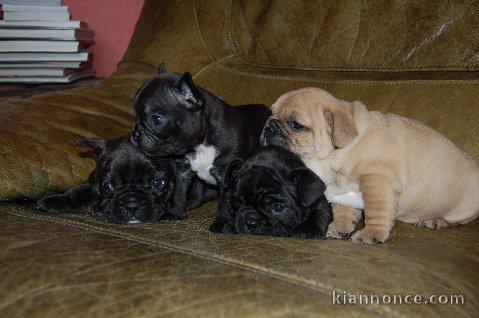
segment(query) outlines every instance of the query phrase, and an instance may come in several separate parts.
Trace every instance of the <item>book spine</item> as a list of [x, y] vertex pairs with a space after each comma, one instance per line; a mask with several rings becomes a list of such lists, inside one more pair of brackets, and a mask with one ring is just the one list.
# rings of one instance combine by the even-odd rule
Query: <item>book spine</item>
[[69, 21], [70, 17], [69, 13], [50, 13], [46, 14], [42, 13], [40, 14], [28, 12], [24, 13], [25, 12], [16, 12], [3, 12], [5, 22], [6, 21], [17, 21], [28, 20], [51, 21]]
[[2, 5], [2, 10], [8, 12], [8, 11], [13, 12], [23, 12], [44, 13], [68, 13], [68, 7], [66, 6], [47, 6], [25, 5]]

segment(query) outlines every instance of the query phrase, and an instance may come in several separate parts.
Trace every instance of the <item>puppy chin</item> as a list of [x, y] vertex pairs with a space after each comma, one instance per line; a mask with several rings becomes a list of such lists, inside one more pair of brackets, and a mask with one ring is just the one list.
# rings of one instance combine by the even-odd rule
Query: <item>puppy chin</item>
[[190, 148], [175, 144], [171, 144], [159, 141], [155, 141], [153, 138], [146, 136], [138, 139], [138, 145], [141, 150], [147, 155], [151, 157], [160, 157], [174, 155], [178, 156], [182, 156], [186, 154], [190, 149]]
[[138, 211], [129, 211], [120, 206], [119, 208], [113, 211], [108, 212], [104, 213], [101, 212], [96, 214], [95, 218], [105, 221], [121, 224], [131, 224], [153, 222], [160, 220], [166, 213], [163, 207], [156, 208], [145, 207]]
[[311, 152], [303, 149], [297, 149], [289, 147], [288, 150], [297, 155], [297, 156], [302, 158], [307, 157], [311, 154]]
[[101, 203], [94, 205], [89, 212], [92, 217], [100, 221], [103, 221], [120, 224], [133, 224], [143, 222], [150, 222], [160, 220], [164, 215], [166, 210], [162, 207], [153, 207], [147, 204], [142, 206], [137, 210], [129, 210], [127, 209], [115, 200], [108, 199], [104, 199]]
[[265, 225], [261, 225], [256, 227], [250, 228], [244, 225], [240, 225], [240, 226], [237, 225], [235, 229], [236, 233], [247, 234], [255, 235], [268, 236], [287, 237], [291, 236], [291, 233], [284, 231], [280, 228], [278, 228], [271, 226]]
[[155, 140], [152, 138], [146, 135], [142, 135], [142, 136], [136, 139], [135, 138], [136, 144], [136, 146], [140, 148], [144, 153], [150, 156], [155, 156], [158, 151]]
[[[273, 226], [268, 222], [264, 219], [257, 224], [253, 225], [247, 225], [245, 216], [241, 214], [237, 214], [235, 218], [234, 225], [234, 229], [236, 233], [241, 234], [246, 234], [268, 236], [291, 236], [291, 233], [281, 226]], [[224, 230], [227, 228], [226, 225]]]
[[135, 214], [136, 217], [139, 222], [153, 222], [157, 221], [161, 219], [165, 216], [166, 212], [166, 211], [165, 207], [161, 205], [158, 206], [154, 206], [148, 207], [143, 208], [143, 209]]
[[136, 217], [134, 212], [131, 212], [121, 207], [118, 208], [108, 213], [105, 213], [106, 218], [109, 222], [123, 224], [129, 224], [138, 223], [139, 220]]

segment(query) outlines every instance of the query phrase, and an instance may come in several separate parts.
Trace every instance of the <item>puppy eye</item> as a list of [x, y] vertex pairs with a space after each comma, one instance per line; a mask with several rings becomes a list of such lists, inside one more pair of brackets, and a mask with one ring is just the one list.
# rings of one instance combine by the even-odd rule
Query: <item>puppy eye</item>
[[293, 129], [298, 130], [298, 131], [307, 129], [307, 127], [305, 127], [305, 126], [301, 124], [296, 121], [292, 121], [291, 123], [291, 127], [292, 125]]
[[156, 125], [161, 125], [163, 124], [165, 119], [164, 116], [160, 115], [153, 115], [152, 118], [153, 123]]
[[162, 188], [164, 187], [166, 183], [165, 180], [161, 179], [154, 179], [152, 182], [152, 188], [157, 190]]
[[114, 190], [113, 185], [109, 182], [103, 182], [102, 185], [103, 190], [107, 192], [112, 192]]
[[284, 213], [286, 210], [286, 206], [283, 204], [274, 204], [273, 207], [273, 213], [280, 214]]

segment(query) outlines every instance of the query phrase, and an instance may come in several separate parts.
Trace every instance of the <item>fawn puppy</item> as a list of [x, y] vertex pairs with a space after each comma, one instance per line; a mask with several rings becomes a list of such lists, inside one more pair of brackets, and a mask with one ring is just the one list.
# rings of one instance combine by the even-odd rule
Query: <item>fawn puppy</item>
[[261, 139], [263, 144], [282, 146], [299, 155], [303, 162], [321, 178], [327, 186], [326, 197], [333, 205], [334, 219], [328, 230], [329, 237], [348, 237], [361, 217], [360, 209], [364, 209], [365, 227], [350, 238], [353, 242], [380, 243], [387, 241], [395, 220], [435, 228], [458, 224], [464, 224], [476, 218], [479, 210], [479, 170], [476, 164], [463, 153], [449, 140], [437, 132], [421, 123], [397, 115], [368, 111], [365, 105], [359, 101], [349, 102], [337, 99], [326, 91], [316, 88], [303, 88], [283, 94], [272, 106], [272, 115], [266, 123]]

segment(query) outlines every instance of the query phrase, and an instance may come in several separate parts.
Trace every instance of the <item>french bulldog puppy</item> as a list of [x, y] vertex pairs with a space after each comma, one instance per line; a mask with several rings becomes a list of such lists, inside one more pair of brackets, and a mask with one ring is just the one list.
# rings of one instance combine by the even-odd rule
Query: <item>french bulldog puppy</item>
[[451, 225], [464, 224], [478, 217], [479, 211], [479, 170], [476, 164], [448, 139], [422, 123], [396, 115], [370, 111], [359, 101], [350, 102], [337, 99], [327, 92], [318, 88], [304, 88], [283, 94], [272, 106], [273, 115], [266, 124], [262, 136], [262, 144], [282, 146], [299, 155], [304, 163], [327, 184], [326, 196], [333, 205], [334, 220], [328, 231], [331, 237], [347, 237], [355, 228], [361, 216], [359, 209], [364, 209], [365, 227], [351, 236], [351, 241], [359, 243], [383, 243], [388, 239], [395, 220], [428, 227], [439, 228]]
[[79, 147], [91, 149], [96, 157], [96, 167], [90, 175], [88, 181], [61, 194], [44, 197], [37, 202], [37, 208], [49, 212], [64, 213], [76, 210], [87, 211], [95, 217], [101, 219], [116, 223], [132, 223], [156, 221], [165, 216], [184, 217], [186, 210], [193, 209], [208, 201], [213, 200], [216, 196], [216, 191], [196, 179], [186, 187], [183, 181], [185, 171], [189, 170], [187, 164], [177, 160], [166, 158], [150, 158], [144, 154], [130, 142], [130, 136], [107, 141], [102, 139], [90, 138], [76, 142]]
[[216, 185], [221, 177], [223, 170], [233, 158], [244, 158], [260, 147], [259, 138], [264, 124], [271, 113], [265, 105], [247, 105], [232, 107], [210, 92], [195, 85], [189, 73], [180, 74], [166, 71], [161, 65], [158, 74], [154, 77], [148, 80], [138, 92], [134, 100], [136, 123], [132, 133], [133, 139], [144, 152], [151, 156], [160, 157], [169, 155], [186, 156], [192, 170], [199, 178], [212, 185]]
[[264, 147], [245, 160], [235, 159], [227, 166], [221, 185], [220, 196], [216, 218], [210, 230], [214, 232], [229, 233], [246, 233], [259, 235], [280, 236], [291, 236], [307, 238], [324, 238], [329, 225], [333, 219], [331, 206], [324, 197], [325, 185], [320, 178], [305, 166], [297, 156], [279, 147]]

